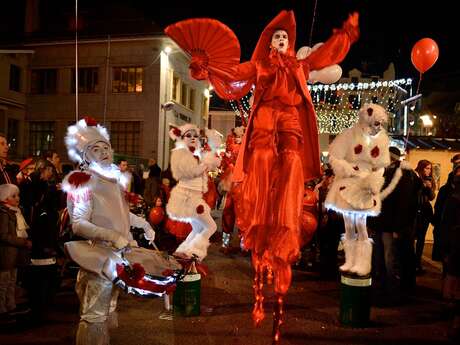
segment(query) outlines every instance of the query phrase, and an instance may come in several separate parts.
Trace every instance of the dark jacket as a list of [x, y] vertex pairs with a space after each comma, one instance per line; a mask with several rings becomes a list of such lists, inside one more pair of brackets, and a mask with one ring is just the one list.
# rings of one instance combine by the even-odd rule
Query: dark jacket
[[[369, 227], [374, 230], [381, 232], [392, 232], [401, 233], [401, 231], [412, 231], [414, 225], [417, 209], [417, 196], [422, 186], [421, 181], [412, 169], [402, 169], [402, 176], [395, 188], [383, 201], [380, 216], [369, 218]], [[384, 190], [392, 180], [400, 162], [394, 162], [385, 169], [384, 177], [385, 181], [383, 188]], [[411, 236], [411, 234], [403, 234]]]
[[446, 184], [439, 189], [434, 207], [434, 214], [432, 222], [433, 226], [434, 224], [433, 235], [434, 242], [433, 244], [432, 259], [436, 261], [441, 261], [442, 257], [441, 238], [444, 231], [441, 223], [442, 217], [447, 200], [450, 197], [454, 190], [453, 173], [450, 173], [447, 180]]
[[32, 259], [45, 259], [55, 257], [57, 249], [58, 226], [59, 212], [58, 214], [60, 192], [56, 190], [56, 186], [48, 183], [40, 179], [37, 173], [32, 176], [32, 181], [29, 187], [32, 194], [32, 203], [30, 206], [30, 210], [26, 213], [30, 215], [30, 222], [32, 246], [32, 251], [31, 255]]
[[422, 179], [418, 175], [417, 177], [419, 180], [422, 187], [419, 191], [418, 196], [418, 203], [417, 218], [418, 226], [424, 229], [426, 229], [433, 220], [433, 208], [430, 202], [435, 199], [435, 195], [434, 188], [430, 188], [425, 186]]
[[16, 175], [18, 171], [14, 167], [14, 166], [8, 164], [4, 166], [3, 166], [0, 161], [0, 184], [7, 184], [5, 183], [17, 184]]
[[0, 204], [0, 271], [14, 269], [17, 265], [18, 250], [21, 248], [26, 247], [27, 239], [17, 237], [16, 227], [17, 227], [16, 213], [5, 206]]
[[443, 232], [441, 235], [442, 250], [447, 262], [447, 274], [456, 276], [460, 276], [460, 200], [460, 177], [454, 177], [454, 189], [450, 196], [446, 200], [445, 206], [441, 220], [441, 225]]
[[154, 201], [155, 197], [160, 196], [160, 184], [158, 178], [154, 177], [150, 177], [145, 181], [144, 198], [145, 202], [147, 206], [151, 207], [155, 206]]

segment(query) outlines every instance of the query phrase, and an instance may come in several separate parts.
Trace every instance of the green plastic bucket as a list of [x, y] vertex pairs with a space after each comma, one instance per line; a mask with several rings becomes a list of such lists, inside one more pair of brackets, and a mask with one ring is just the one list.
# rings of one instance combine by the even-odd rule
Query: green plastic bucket
[[181, 280], [177, 282], [176, 290], [174, 291], [173, 298], [173, 310], [174, 314], [182, 316], [196, 316], [200, 315], [200, 306], [201, 284], [201, 275], [197, 273], [195, 274], [188, 274]]
[[340, 316], [339, 316], [341, 324], [345, 326], [361, 328], [364, 327], [368, 327], [370, 323], [371, 297], [371, 290], [372, 280], [370, 276], [361, 277], [354, 275], [342, 274], [341, 277], [340, 310]]

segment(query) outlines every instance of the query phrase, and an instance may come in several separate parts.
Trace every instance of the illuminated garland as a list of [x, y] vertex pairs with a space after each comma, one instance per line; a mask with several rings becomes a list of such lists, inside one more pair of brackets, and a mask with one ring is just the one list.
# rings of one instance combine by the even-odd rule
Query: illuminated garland
[[[404, 93], [404, 98], [406, 98], [412, 85], [412, 79], [408, 78], [404, 79], [366, 82], [350, 83], [342, 83], [327, 85], [308, 85], [317, 116], [319, 133], [337, 134], [350, 127], [357, 121], [358, 117], [357, 113], [362, 104], [369, 103], [376, 103], [381, 105], [390, 113], [390, 117], [394, 118], [398, 110], [401, 93]], [[249, 99], [252, 95], [252, 91], [239, 101], [243, 109], [245, 118], [250, 111]], [[231, 101], [230, 105], [237, 116], [242, 116], [241, 112], [236, 102]]]

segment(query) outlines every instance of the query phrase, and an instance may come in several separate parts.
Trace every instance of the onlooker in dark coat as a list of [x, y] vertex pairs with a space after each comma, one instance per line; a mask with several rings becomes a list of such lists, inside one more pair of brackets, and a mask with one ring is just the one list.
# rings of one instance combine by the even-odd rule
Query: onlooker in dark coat
[[12, 320], [8, 318], [7, 313], [12, 311], [16, 308], [15, 297], [15, 291], [17, 272], [17, 261], [19, 249], [24, 248], [31, 248], [31, 242], [25, 237], [21, 235], [18, 231], [16, 209], [20, 212], [17, 208], [19, 204], [19, 190], [15, 185], [9, 184], [4, 184], [0, 186], [0, 323]]
[[441, 242], [444, 256], [445, 268], [445, 277], [443, 287], [443, 296], [453, 302], [454, 306], [454, 319], [450, 334], [456, 341], [460, 340], [460, 211], [460, 162], [454, 166], [453, 174], [453, 191], [446, 201], [444, 210], [440, 224], [443, 230]]
[[414, 250], [415, 230], [415, 217], [417, 210], [417, 195], [422, 186], [420, 180], [406, 162], [400, 162], [402, 155], [399, 149], [395, 147], [390, 147], [391, 164], [384, 171], [385, 182], [383, 189], [387, 188], [400, 167], [402, 175], [394, 190], [383, 200], [381, 212], [378, 217], [368, 219], [368, 226], [375, 232], [373, 237], [375, 242], [374, 253], [374, 272], [384, 295], [389, 303], [401, 301], [401, 293], [412, 293], [415, 288], [415, 254]]
[[432, 173], [433, 171], [431, 162], [427, 160], [420, 160], [415, 170], [417, 172], [422, 184], [422, 188], [418, 195], [419, 201], [416, 222], [416, 269], [418, 273], [424, 273], [421, 263], [425, 241], [425, 238], [429, 225], [433, 220], [433, 209], [430, 202], [435, 198], [436, 185]]
[[[434, 214], [432, 224], [434, 225], [433, 234], [434, 242], [433, 244], [432, 259], [436, 261], [442, 261], [441, 242], [441, 238], [443, 230], [440, 224], [446, 201], [454, 191], [454, 174], [452, 170], [448, 176], [447, 182], [439, 189], [434, 207]], [[460, 164], [460, 154], [457, 154], [452, 157], [451, 161], [453, 165], [452, 168], [453, 170], [456, 164]]]
[[32, 196], [32, 205], [25, 205], [30, 208], [27, 213], [30, 217], [31, 237], [32, 241], [31, 266], [29, 293], [31, 298], [32, 316], [36, 322], [40, 322], [44, 321], [45, 314], [57, 287], [57, 267], [56, 263], [58, 227], [58, 217], [59, 201], [60, 192], [56, 189], [56, 185], [48, 183], [53, 176], [53, 166], [49, 161], [43, 160], [38, 160], [36, 170], [32, 175], [28, 191]]

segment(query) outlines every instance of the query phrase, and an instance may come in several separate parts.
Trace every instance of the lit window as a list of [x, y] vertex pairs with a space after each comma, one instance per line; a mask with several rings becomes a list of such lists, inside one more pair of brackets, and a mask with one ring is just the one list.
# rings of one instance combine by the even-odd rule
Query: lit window
[[114, 67], [113, 69], [112, 92], [117, 93], [138, 93], [143, 91], [143, 67]]

